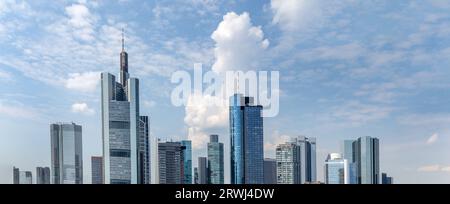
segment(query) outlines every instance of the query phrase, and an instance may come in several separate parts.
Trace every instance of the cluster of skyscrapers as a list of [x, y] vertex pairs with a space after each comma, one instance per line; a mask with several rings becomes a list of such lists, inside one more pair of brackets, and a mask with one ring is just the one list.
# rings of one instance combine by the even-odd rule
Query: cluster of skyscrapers
[[[115, 76], [109, 73], [101, 73], [101, 86], [102, 156], [91, 156], [92, 184], [224, 184], [224, 144], [219, 142], [219, 135], [210, 135], [210, 140], [207, 146], [207, 157], [199, 157], [197, 168], [192, 166], [192, 145], [190, 140], [176, 142], [172, 141], [162, 142], [158, 138], [150, 139], [150, 130], [149, 117], [140, 115], [139, 92], [139, 79], [130, 77], [128, 71], [128, 55], [125, 51], [122, 36], [122, 51], [120, 55], [120, 74], [118, 82]], [[316, 138], [300, 136], [276, 147], [276, 158], [264, 158], [264, 124], [262, 114], [263, 107], [254, 103], [254, 98], [235, 93], [230, 99], [229, 115], [230, 147], [230, 184], [297, 184], [318, 183], [316, 165]], [[340, 153], [329, 154], [325, 162], [325, 184], [367, 184], [392, 183], [393, 179], [385, 174], [380, 175], [379, 156], [379, 139], [370, 137], [362, 137], [355, 140], [343, 141]], [[38, 167], [36, 171], [36, 184], [83, 184], [82, 126], [72, 123], [56, 123], [50, 125], [51, 145], [51, 172], [49, 167]], [[22, 184], [32, 184], [32, 173], [13, 167], [13, 183]]]

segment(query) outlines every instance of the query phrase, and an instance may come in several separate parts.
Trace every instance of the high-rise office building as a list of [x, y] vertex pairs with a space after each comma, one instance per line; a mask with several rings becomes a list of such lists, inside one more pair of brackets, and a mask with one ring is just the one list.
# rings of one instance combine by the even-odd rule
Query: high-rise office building
[[303, 184], [301, 181], [301, 147], [295, 143], [288, 142], [285, 144], [281, 144], [276, 147], [277, 177], [277, 184]]
[[151, 180], [151, 176], [150, 169], [151, 169], [150, 162], [150, 148], [149, 127], [149, 120], [148, 116], [140, 116], [139, 135], [139, 157], [138, 168], [140, 172], [140, 181], [137, 183], [144, 184], [150, 184]]
[[149, 163], [146, 157], [147, 152], [146, 148], [147, 144], [144, 144], [148, 135], [148, 121], [140, 117], [139, 102], [139, 80], [136, 78], [130, 78], [128, 71], [128, 55], [125, 51], [122, 35], [122, 51], [120, 54], [120, 78], [118, 83], [114, 75], [107, 73], [101, 73], [101, 91], [102, 113], [102, 136], [103, 140], [104, 184], [132, 184], [145, 183], [149, 178], [149, 173], [146, 167]]
[[164, 143], [159, 143], [158, 147], [159, 167], [159, 184], [183, 184], [184, 180], [184, 157], [183, 153], [185, 148], [180, 142], [166, 142]]
[[83, 184], [83, 176], [82, 133], [82, 127], [74, 123], [58, 123], [50, 125], [51, 141], [51, 157], [52, 179], [53, 184]]
[[19, 168], [13, 167], [13, 184], [32, 184], [32, 172], [28, 171], [20, 171]]
[[196, 166], [194, 169], [194, 184], [199, 184], [199, 178], [198, 169]]
[[37, 167], [36, 170], [36, 184], [49, 184], [51, 183], [50, 178], [50, 168], [48, 167]]
[[181, 144], [186, 147], [185, 148], [183, 153], [184, 157], [184, 179], [183, 183], [186, 184], [192, 184], [192, 146], [191, 141], [187, 140], [183, 140], [185, 141], [181, 141]]
[[348, 161], [348, 168], [349, 184], [357, 184], [357, 173], [356, 164], [354, 160], [354, 156], [353, 145], [354, 140], [345, 140], [341, 142], [341, 151], [343, 158], [344, 159]]
[[235, 94], [230, 98], [229, 117], [230, 124], [231, 152], [230, 158], [231, 162], [230, 166], [231, 174], [231, 184], [260, 184], [264, 183], [263, 165], [264, 161], [263, 141], [263, 127], [262, 106], [258, 105], [254, 105], [254, 98], [250, 97], [245, 97], [241, 94]]
[[198, 160], [198, 184], [208, 184], [209, 173], [208, 162], [207, 158], [205, 157], [199, 157]]
[[217, 135], [210, 135], [210, 141], [208, 144], [208, 157], [209, 179], [209, 183], [212, 184], [224, 184], [224, 148], [223, 143], [219, 143], [219, 136]]
[[357, 140], [353, 142], [353, 157], [357, 172], [357, 184], [380, 184], [379, 161], [379, 141], [377, 138], [373, 138], [368, 136], [364, 137], [359, 137]]
[[300, 157], [301, 173], [300, 183], [303, 184], [307, 182], [312, 183], [317, 181], [316, 175], [317, 171], [316, 166], [316, 138], [312, 137], [308, 138], [304, 136], [300, 136], [296, 138], [295, 137], [293, 141], [296, 145], [300, 146], [300, 152], [301, 150]]
[[277, 184], [277, 164], [276, 159], [265, 158], [264, 161], [264, 184]]
[[341, 154], [337, 153], [332, 153], [327, 156], [327, 158], [325, 162], [325, 183], [328, 184], [350, 184], [350, 173], [349, 164], [348, 160], [342, 158]]
[[151, 149], [150, 147], [151, 153], [151, 160], [150, 164], [151, 168], [150, 174], [151, 172], [151, 184], [159, 184], [159, 142], [160, 141], [159, 138], [153, 137], [155, 138], [152, 138], [150, 143], [151, 145]]
[[394, 184], [394, 180], [393, 177], [389, 177], [386, 173], [382, 173], [382, 184]]
[[91, 159], [91, 168], [92, 184], [104, 184], [103, 179], [103, 158], [100, 156], [92, 156]]

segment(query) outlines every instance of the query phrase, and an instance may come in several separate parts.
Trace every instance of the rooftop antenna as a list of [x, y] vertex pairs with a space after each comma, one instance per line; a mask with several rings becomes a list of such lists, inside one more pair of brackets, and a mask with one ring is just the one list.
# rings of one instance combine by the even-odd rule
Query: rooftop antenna
[[124, 28], [122, 28], [122, 51], [124, 51]]

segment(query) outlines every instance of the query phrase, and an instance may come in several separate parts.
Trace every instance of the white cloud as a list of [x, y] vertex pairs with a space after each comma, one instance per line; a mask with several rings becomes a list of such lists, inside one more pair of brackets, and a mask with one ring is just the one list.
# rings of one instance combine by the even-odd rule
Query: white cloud
[[91, 108], [89, 108], [89, 106], [85, 103], [74, 103], [71, 108], [72, 112], [75, 113], [80, 113], [88, 115], [92, 115], [96, 112]]
[[156, 106], [157, 104], [155, 101], [151, 100], [144, 100], [143, 103], [143, 105], [149, 108], [152, 108]]
[[436, 164], [437, 165], [430, 165], [422, 166], [417, 169], [418, 172], [450, 172], [450, 166], [444, 166]]
[[273, 14], [273, 23], [279, 25], [283, 30], [291, 32], [292, 31], [298, 31], [304, 28], [314, 22], [318, 23], [318, 18], [322, 15], [321, 12], [322, 12], [319, 8], [319, 1], [301, 0], [271, 0], [271, 7]]
[[11, 104], [0, 101], [0, 116], [6, 116], [14, 118], [19, 118], [30, 119], [34, 120], [35, 118], [36, 120], [38, 115], [36, 111], [28, 107], [24, 106], [20, 104]]
[[426, 166], [422, 166], [417, 169], [417, 171], [422, 172], [436, 172], [440, 171], [440, 165], [430, 165]]
[[306, 50], [299, 53], [299, 58], [306, 61], [319, 60], [354, 60], [365, 55], [366, 49], [358, 43], [354, 42], [348, 44], [336, 46], [324, 46], [315, 48], [310, 50]]
[[185, 116], [184, 120], [185, 124], [189, 127], [189, 133], [188, 138], [192, 140], [193, 148], [198, 149], [203, 148], [208, 140], [208, 134], [206, 134], [207, 131], [214, 128], [224, 128], [228, 123], [228, 106], [217, 106], [213, 105], [218, 98], [214, 96], [205, 95], [203, 96], [194, 94], [189, 97], [188, 102], [185, 108]]
[[439, 138], [439, 135], [436, 133], [435, 133], [427, 139], [426, 143], [427, 145], [431, 145], [435, 143], [436, 143]]
[[95, 17], [90, 13], [89, 9], [86, 5], [80, 4], [74, 4], [65, 8], [66, 13], [69, 17], [69, 18], [68, 22], [71, 27], [75, 37], [82, 40], [89, 41], [93, 40], [95, 38], [94, 36], [95, 32], [94, 29]]
[[0, 79], [3, 81], [9, 80], [8, 81], [12, 79], [12, 75], [8, 72], [0, 70]]
[[228, 70], [246, 70], [258, 68], [258, 63], [263, 59], [264, 51], [269, 47], [269, 41], [264, 38], [264, 34], [261, 27], [253, 26], [249, 14], [245, 13], [239, 15], [231, 11], [224, 16], [222, 21], [213, 33], [211, 37], [216, 43], [214, 52], [215, 54], [216, 60], [212, 68], [215, 72], [222, 72]]
[[100, 74], [97, 72], [88, 72], [84, 73], [76, 73], [70, 74], [70, 75], [65, 84], [66, 88], [75, 90], [83, 92], [94, 92], [96, 89], [99, 83], [100, 79]]
[[[264, 34], [261, 27], [253, 26], [249, 14], [245, 13], [239, 15], [233, 12], [225, 14], [222, 21], [218, 26], [211, 36], [215, 43], [215, 62], [212, 67], [212, 70], [220, 74], [228, 70], [243, 70], [258, 69], [258, 62], [262, 60], [266, 49], [269, 45], [269, 41], [264, 38]], [[228, 124], [228, 105], [220, 106], [210, 104], [217, 104], [216, 101], [222, 99], [216, 96], [205, 95], [203, 96], [194, 94], [189, 97], [187, 106], [185, 108], [185, 116], [184, 121], [189, 130], [189, 136], [195, 149], [203, 148], [208, 140], [208, 134], [206, 134], [209, 130], [220, 127], [223, 128]], [[216, 94], [220, 96], [221, 92]]]

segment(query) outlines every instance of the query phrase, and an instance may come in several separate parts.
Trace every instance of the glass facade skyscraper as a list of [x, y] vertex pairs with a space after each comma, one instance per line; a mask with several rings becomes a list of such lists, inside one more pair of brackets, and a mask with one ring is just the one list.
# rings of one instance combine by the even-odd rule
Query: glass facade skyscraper
[[356, 166], [357, 176], [357, 184], [379, 184], [380, 180], [379, 151], [379, 141], [377, 138], [373, 138], [368, 136], [364, 137], [361, 137], [354, 141], [352, 146], [353, 150], [353, 156], [354, 162]]
[[83, 176], [82, 133], [82, 127], [74, 123], [60, 123], [56, 124], [50, 124], [51, 141], [52, 183], [55, 184], [83, 184]]
[[231, 163], [230, 167], [231, 173], [231, 184], [260, 184], [264, 183], [263, 164], [264, 157], [263, 144], [263, 129], [262, 106], [254, 105], [253, 98], [251, 97], [245, 97], [241, 94], [235, 94], [230, 99], [229, 115], [231, 140], [231, 153], [230, 157]]
[[103, 184], [103, 158], [98, 156], [94, 156], [92, 157], [91, 158], [91, 183], [94, 184]]
[[51, 183], [50, 178], [50, 168], [48, 167], [37, 167], [36, 170], [36, 184], [49, 184]]
[[349, 175], [348, 162], [347, 160], [342, 158], [342, 156], [338, 153], [333, 153], [328, 155], [326, 160], [325, 163], [325, 183], [328, 184], [348, 184], [349, 182]]
[[20, 171], [19, 168], [13, 167], [13, 184], [32, 184], [32, 172], [28, 171]]
[[192, 184], [192, 146], [191, 141], [187, 140], [181, 141], [181, 143], [185, 148], [184, 151], [184, 179], [183, 183], [186, 184]]
[[394, 180], [393, 177], [389, 177], [386, 173], [382, 173], [382, 182], [380, 183], [385, 184], [394, 184]]
[[185, 147], [179, 142], [167, 142], [163, 143], [158, 143], [158, 157], [159, 171], [159, 184], [183, 184], [184, 180], [184, 151]]
[[301, 147], [295, 143], [289, 142], [285, 144], [281, 144], [276, 147], [277, 178], [277, 184], [301, 184]]
[[205, 157], [199, 157], [198, 160], [198, 184], [208, 184], [209, 173], [208, 162], [207, 158]]
[[147, 156], [148, 150], [148, 119], [141, 118], [139, 114], [139, 80], [135, 78], [129, 78], [128, 67], [128, 55], [122, 45], [122, 51], [120, 54], [120, 77], [119, 82], [116, 82], [116, 77], [108, 73], [101, 73], [102, 130], [104, 169], [104, 184], [132, 184], [145, 183], [150, 180], [149, 165], [149, 161]]
[[301, 150], [300, 157], [301, 173], [300, 183], [303, 184], [309, 182], [307, 183], [312, 183], [317, 181], [316, 175], [317, 171], [316, 166], [316, 138], [312, 137], [308, 138], [304, 136], [300, 136], [296, 138], [294, 138], [293, 143], [294, 143], [299, 146], [300, 146], [300, 152]]
[[217, 135], [210, 135], [210, 141], [208, 144], [208, 157], [209, 179], [209, 183], [212, 184], [224, 184], [224, 150], [223, 143], [219, 143], [219, 136]]
[[276, 159], [265, 158], [264, 161], [264, 184], [277, 184], [277, 164]]

